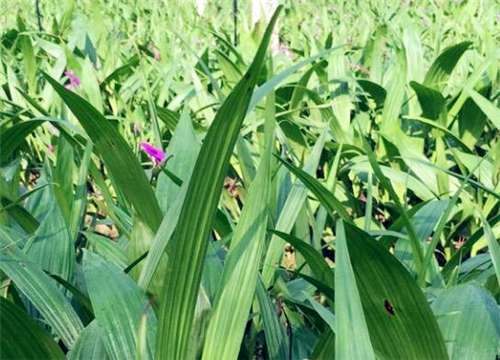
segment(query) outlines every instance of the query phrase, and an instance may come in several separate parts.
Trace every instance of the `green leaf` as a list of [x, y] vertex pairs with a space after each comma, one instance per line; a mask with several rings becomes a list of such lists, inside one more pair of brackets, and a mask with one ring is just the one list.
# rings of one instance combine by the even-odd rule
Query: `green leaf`
[[376, 83], [365, 79], [357, 79], [357, 81], [360, 86], [363, 90], [365, 92], [372, 97], [376, 104], [377, 108], [379, 108], [383, 106], [387, 95], [387, 92], [383, 87]]
[[154, 231], [158, 228], [161, 220], [161, 211], [152, 189], [144, 172], [130, 148], [118, 131], [105, 117], [88, 102], [77, 94], [66, 89], [54, 79], [44, 73], [46, 79], [56, 91], [73, 113], [95, 145], [95, 151], [101, 156], [118, 191], [122, 192], [128, 201], [132, 204], [140, 218]]
[[417, 96], [419, 102], [422, 109], [422, 116], [429, 119], [436, 120], [439, 118], [445, 108], [446, 103], [444, 98], [442, 94], [438, 91], [420, 84], [414, 81], [413, 80], [410, 84]]
[[[463, 142], [471, 149], [473, 149], [475, 144], [478, 142], [485, 127], [486, 123], [486, 116], [473, 99], [472, 100], [469, 96], [464, 102], [458, 113], [458, 131]], [[490, 92], [491, 87], [490, 86], [482, 88], [477, 92], [483, 96]]]
[[333, 270], [329, 267], [324, 258], [322, 254], [315, 249], [304, 241], [296, 237], [282, 232], [276, 231], [271, 231], [280, 237], [285, 241], [291, 244], [304, 258], [310, 267], [317, 280], [323, 283], [333, 289], [335, 288], [334, 283], [334, 275]]
[[463, 54], [470, 46], [473, 43], [469, 41], [465, 41], [458, 44], [446, 48], [436, 59], [426, 73], [423, 85], [433, 88], [440, 91], [445, 87], [447, 81], [453, 70]]
[[[189, 114], [187, 106], [183, 111], [174, 133], [167, 149], [167, 156], [173, 156], [168, 162], [168, 171], [176, 175], [180, 180], [184, 181], [188, 180], [191, 176], [196, 159], [201, 145], [195, 135], [191, 119]], [[179, 193], [179, 185], [170, 179], [164, 172], [159, 174], [156, 192], [162, 211], [165, 213], [169, 207], [173, 204], [176, 197]]]
[[29, 120], [27, 121], [19, 122], [10, 127], [6, 128], [5, 129], [5, 125], [0, 128], [0, 143], [2, 147], [2, 151], [0, 153], [0, 164], [5, 164], [12, 156], [15, 150], [21, 145], [25, 142], [25, 138], [29, 135], [42, 124], [46, 120]]
[[494, 298], [486, 291], [473, 284], [466, 284], [451, 288], [439, 293], [438, 297], [433, 301], [432, 306], [433, 311], [436, 316], [446, 342], [449, 358], [455, 360], [475, 359], [480, 360], [494, 359], [497, 354], [497, 347], [500, 340], [500, 311]]
[[336, 212], [342, 219], [346, 221], [350, 221], [350, 217], [349, 215], [340, 201], [336, 199], [334, 195], [329, 191], [314, 177], [303, 170], [288, 162], [280, 158], [279, 158], [283, 165], [299, 179], [317, 198], [320, 202], [327, 210], [332, 216]]
[[262, 320], [266, 342], [269, 359], [276, 360], [289, 360], [289, 340], [286, 335], [285, 330], [278, 317], [275, 309], [276, 309], [265, 288], [263, 281], [259, 278], [257, 283], [256, 294], [259, 306], [259, 312]]
[[[336, 245], [335, 300], [336, 327], [335, 334], [335, 358], [340, 359], [375, 359], [374, 349], [371, 342], [367, 325], [367, 320], [363, 311], [361, 300], [361, 296], [356, 283], [355, 273], [351, 262], [347, 244], [352, 240], [347, 240], [343, 222], [339, 220], [336, 227], [337, 238], [336, 239]], [[356, 341], [346, 341], [346, 339], [354, 339], [355, 337]]]
[[498, 131], [500, 128], [500, 110], [495, 105], [482, 95], [473, 89], [466, 90], [469, 95], [474, 101], [484, 114], [485, 114], [495, 127]]
[[[394, 258], [382, 245], [373, 239], [369, 235], [349, 224], [345, 224], [348, 254], [352, 265], [372, 345], [376, 355], [380, 358], [411, 359], [447, 359], [447, 355], [444, 341], [436, 320], [432, 313], [424, 295], [411, 276], [401, 263]], [[338, 323], [340, 313], [336, 311]]]
[[83, 328], [82, 324], [76, 313], [67, 299], [58, 287], [56, 282], [43, 272], [41, 268], [26, 257], [17, 247], [15, 243], [5, 231], [0, 228], [0, 269], [13, 281], [16, 286], [30, 301], [56, 333], [60, 336], [67, 348], [71, 349]]
[[311, 360], [327, 360], [332, 358], [335, 353], [335, 335], [333, 331], [328, 328], [320, 337], [318, 341], [315, 346], [314, 350], [311, 356]]
[[37, 323], [33, 320], [20, 308], [1, 296], [0, 299], [0, 326], [2, 334], [0, 341], [0, 359], [64, 359], [64, 355], [62, 351], [56, 343], [46, 332], [41, 329]]
[[112, 240], [109, 238], [95, 233], [87, 232], [83, 232], [89, 244], [88, 248], [94, 252], [100, 255], [108, 261], [123, 269], [127, 267], [128, 263], [127, 259], [127, 255], [117, 242]]
[[[271, 158], [274, 136], [274, 112], [267, 112], [266, 148], [256, 175], [248, 191], [242, 213], [231, 239], [230, 249], [225, 264], [220, 288], [207, 332], [202, 359], [208, 360], [229, 359], [236, 359], [239, 353], [250, 309], [253, 301], [258, 278], [260, 261], [265, 247], [266, 233], [271, 192]], [[269, 96], [268, 105], [274, 107], [274, 96]], [[225, 345], [221, 347], [218, 339], [225, 338]]]
[[50, 200], [43, 203], [46, 214], [32, 238], [30, 238], [23, 250], [31, 260], [40, 265], [42, 269], [52, 274], [58, 275], [66, 280], [71, 280], [75, 263], [75, 257], [74, 244], [70, 236], [68, 226], [52, 191], [52, 185], [41, 191], [47, 192]]
[[[287, 197], [275, 226], [276, 230], [284, 232], [290, 232], [298, 217], [307, 199], [308, 189], [298, 178], [294, 183]], [[283, 253], [283, 245], [280, 239], [276, 235], [272, 235], [264, 261], [263, 273], [263, 278], [266, 284], [271, 284], [275, 271], [278, 267]], [[313, 173], [317, 168], [323, 148], [327, 138], [327, 129], [324, 129], [317, 140], [315, 146], [311, 151], [304, 167], [304, 172]]]
[[103, 340], [104, 334], [102, 330], [98, 325], [97, 320], [92, 320], [81, 333], [79, 338], [74, 347], [67, 355], [68, 360], [85, 360], [92, 359], [107, 360], [108, 358]]
[[484, 232], [486, 236], [489, 251], [495, 271], [498, 283], [500, 286], [500, 246], [496, 237], [492, 229], [487, 220], [481, 212], [480, 215], [484, 228]]
[[389, 193], [390, 197], [395, 203], [401, 215], [403, 223], [406, 228], [409, 237], [417, 272], [420, 273], [423, 260], [423, 253], [414, 228], [411, 222], [406, 210], [403, 206], [391, 183], [384, 174], [370, 146], [364, 138], [362, 138], [364, 148], [367, 153], [368, 160], [373, 170], [374, 174], [379, 181], [382, 187]]
[[156, 357], [160, 359], [184, 359], [188, 349], [195, 307], [207, 245], [207, 241], [221, 192], [224, 177], [232, 151], [248, 108], [253, 90], [259, 77], [273, 28], [281, 7], [279, 7], [273, 16], [252, 64], [243, 78], [235, 87], [219, 109], [206, 136], [191, 177], [174, 236], [168, 244], [167, 253], [169, 258], [166, 272], [163, 276], [165, 280], [164, 284], [159, 323]]
[[[103, 260], [99, 255], [84, 250], [83, 265], [83, 271], [87, 288], [98, 324], [102, 331], [105, 347], [109, 356], [113, 359], [133, 359], [136, 355], [138, 336], [137, 332], [141, 316], [145, 312], [148, 317], [148, 330], [147, 359], [152, 359], [154, 346], [156, 322], [152, 309], [148, 304], [148, 299], [141, 289], [137, 286], [131, 278], [124, 273], [116, 266]], [[107, 279], [104, 283], [103, 278]]]

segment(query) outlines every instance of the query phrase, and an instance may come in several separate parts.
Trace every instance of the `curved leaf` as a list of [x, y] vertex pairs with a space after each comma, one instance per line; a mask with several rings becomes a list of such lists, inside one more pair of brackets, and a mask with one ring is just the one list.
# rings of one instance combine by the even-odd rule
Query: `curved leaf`
[[2, 335], [0, 338], [0, 359], [64, 359], [64, 355], [62, 351], [51, 337], [39, 327], [37, 323], [24, 313], [22, 309], [0, 296], [0, 327]]
[[398, 260], [367, 234], [350, 224], [345, 224], [347, 249], [356, 281], [373, 348], [378, 357], [383, 358], [406, 359], [448, 359], [443, 337], [424, 295], [408, 272]]

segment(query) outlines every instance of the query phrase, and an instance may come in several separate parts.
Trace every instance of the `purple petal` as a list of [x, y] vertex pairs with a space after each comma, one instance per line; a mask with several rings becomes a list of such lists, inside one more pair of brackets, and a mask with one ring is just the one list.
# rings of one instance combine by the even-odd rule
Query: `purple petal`
[[150, 144], [146, 142], [141, 142], [140, 144], [140, 148], [150, 157], [152, 161], [154, 161], [155, 165], [158, 165], [162, 163], [165, 159], [166, 155], [164, 151], [160, 148], [157, 148]]
[[73, 89], [77, 87], [81, 84], [81, 81], [79, 77], [75, 75], [73, 71], [69, 70], [65, 70], [64, 75], [68, 78], [69, 82], [69, 83], [65, 85], [65, 88], [68, 89]]

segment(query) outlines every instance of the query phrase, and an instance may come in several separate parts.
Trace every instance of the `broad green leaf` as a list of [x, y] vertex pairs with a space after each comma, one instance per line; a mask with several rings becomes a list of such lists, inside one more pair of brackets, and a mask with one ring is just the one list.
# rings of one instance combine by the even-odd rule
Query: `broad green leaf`
[[64, 359], [64, 355], [61, 349], [53, 339], [32, 319], [20, 308], [3, 297], [0, 297], [0, 326], [2, 334], [0, 342], [0, 358], [5, 359]]
[[[401, 263], [377, 242], [367, 234], [346, 222], [345, 226], [346, 246], [356, 281], [369, 334], [376, 356], [382, 358], [411, 359], [447, 359], [445, 343], [441, 332], [424, 295], [411, 276]], [[338, 324], [340, 313], [336, 311]], [[341, 335], [337, 332], [337, 338]]]
[[[108, 354], [112, 359], [133, 359], [136, 355], [138, 336], [137, 332], [142, 314], [146, 313], [148, 317], [147, 352], [146, 359], [153, 358], [156, 322], [154, 314], [146, 296], [130, 277], [123, 273], [119, 267], [105, 261], [98, 255], [84, 250], [83, 265], [83, 271], [89, 296], [91, 300], [97, 322], [103, 335], [104, 344]], [[103, 278], [108, 280], [103, 282]]]
[[497, 347], [500, 340], [500, 312], [496, 301], [487, 291], [472, 284], [466, 284], [451, 288], [439, 293], [438, 297], [432, 302], [432, 309], [437, 319], [445, 340], [450, 360], [458, 360], [475, 359], [479, 360], [494, 359], [497, 354]]
[[414, 81], [413, 80], [410, 84], [416, 94], [422, 109], [422, 116], [429, 119], [436, 120], [439, 118], [445, 108], [445, 99], [442, 94], [438, 91], [420, 84]]
[[97, 320], [93, 320], [82, 331], [73, 349], [67, 355], [68, 360], [78, 360], [97, 359], [104, 360], [108, 359], [103, 340], [104, 336], [102, 329], [98, 326]]
[[311, 356], [311, 360], [324, 360], [333, 359], [335, 352], [335, 335], [333, 331], [327, 328], [320, 337], [316, 344], [313, 352]]
[[[464, 102], [458, 113], [458, 131], [463, 142], [471, 149], [473, 148], [480, 138], [486, 124], [486, 115], [480, 108], [473, 99], [467, 98]], [[491, 87], [484, 87], [478, 91], [479, 94], [486, 95], [489, 91]]]
[[17, 148], [25, 142], [25, 138], [29, 135], [41, 125], [45, 120], [29, 120], [27, 121], [19, 122], [9, 127], [4, 126], [0, 127], [0, 143], [2, 147], [2, 151], [0, 153], [0, 164], [5, 164], [11, 157]]
[[[172, 138], [166, 151], [168, 156], [173, 156], [167, 163], [166, 168], [182, 180], [187, 181], [191, 176], [195, 162], [199, 152], [200, 144], [195, 134], [190, 116], [186, 107], [183, 111]], [[156, 190], [156, 194], [162, 210], [165, 213], [169, 207], [173, 204], [175, 199], [179, 192], [179, 185], [174, 183], [166, 174], [160, 173]]]
[[64, 216], [54, 196], [53, 187], [51, 186], [41, 191], [48, 191], [51, 200], [43, 203], [44, 208], [47, 212], [36, 231], [26, 244], [23, 250], [31, 260], [39, 264], [42, 269], [52, 274], [61, 276], [64, 280], [71, 280], [75, 263], [75, 257], [74, 244], [70, 236], [68, 226]]
[[370, 146], [363, 137], [363, 146], [366, 152], [370, 164], [376, 177], [382, 186], [389, 194], [392, 201], [394, 201], [402, 217], [403, 223], [407, 230], [417, 271], [420, 272], [423, 259], [423, 253], [414, 228], [407, 213], [393, 187], [391, 183], [384, 174]]
[[[280, 6], [273, 16], [252, 64], [246, 73], [221, 106], [205, 138], [193, 171], [187, 190], [187, 194], [182, 207], [174, 236], [169, 242], [167, 250], [168, 257], [167, 270], [163, 276], [165, 280], [163, 290], [164, 296], [161, 304], [156, 355], [157, 359], [184, 359], [188, 349], [197, 295], [201, 278], [201, 272], [207, 248], [207, 240], [220, 196], [225, 172], [242, 123], [249, 105], [251, 95], [259, 77], [272, 31], [281, 7]], [[191, 259], [188, 263], [185, 258]]]
[[117, 242], [109, 238], [95, 233], [87, 232], [83, 232], [88, 242], [89, 246], [87, 248], [98, 254], [110, 262], [122, 269], [126, 268], [128, 264], [127, 255], [125, 251], [120, 246]]
[[17, 247], [15, 243], [5, 231], [0, 228], [0, 269], [13, 281], [16, 286], [30, 301], [41, 314], [56, 334], [60, 336], [67, 348], [71, 349], [75, 343], [83, 327], [81, 322], [68, 300], [57, 286], [56, 282], [43, 272], [41, 268], [26, 257]]
[[470, 41], [465, 41], [449, 47], [442, 51], [442, 52], [436, 59], [426, 73], [423, 85], [433, 88], [440, 91], [444, 88], [449, 77], [458, 62], [463, 54], [472, 44]]

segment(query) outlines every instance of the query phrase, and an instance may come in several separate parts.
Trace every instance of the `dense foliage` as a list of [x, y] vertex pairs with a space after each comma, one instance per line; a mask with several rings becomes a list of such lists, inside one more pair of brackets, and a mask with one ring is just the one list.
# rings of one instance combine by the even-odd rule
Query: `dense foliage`
[[495, 359], [500, 350], [500, 220], [499, 4], [493, 0], [447, 1], [282, 1], [274, 14], [267, 1], [176, 1], [0, 1], [0, 62], [0, 359], [207, 359]]

